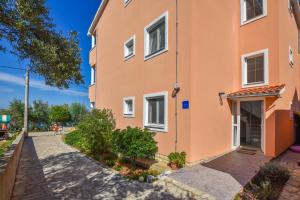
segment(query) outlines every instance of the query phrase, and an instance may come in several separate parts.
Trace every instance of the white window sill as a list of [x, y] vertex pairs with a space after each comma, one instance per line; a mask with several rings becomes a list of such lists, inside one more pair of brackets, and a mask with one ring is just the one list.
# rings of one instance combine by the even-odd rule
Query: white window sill
[[146, 54], [144, 57], [145, 62], [146, 61], [152, 58], [164, 53], [168, 51], [168, 49], [166, 48], [164, 49], [159, 51], [153, 54], [148, 56]]
[[245, 25], [253, 22], [263, 18], [267, 16], [268, 15], [265, 14], [261, 15], [252, 19], [245, 21], [241, 21], [241, 26], [244, 26]]
[[124, 61], [126, 61], [130, 59], [136, 55], [134, 54], [124, 57]]
[[154, 125], [150, 124], [152, 125], [146, 124], [148, 125], [144, 125], [144, 128], [146, 128], [152, 132], [167, 132], [167, 129], [165, 125]]
[[135, 117], [134, 114], [123, 114], [123, 117], [126, 118], [134, 118]]
[[242, 88], [257, 87], [262, 86], [266, 86], [269, 84], [267, 83], [264, 82], [260, 83], [256, 83], [244, 84], [243, 83]]

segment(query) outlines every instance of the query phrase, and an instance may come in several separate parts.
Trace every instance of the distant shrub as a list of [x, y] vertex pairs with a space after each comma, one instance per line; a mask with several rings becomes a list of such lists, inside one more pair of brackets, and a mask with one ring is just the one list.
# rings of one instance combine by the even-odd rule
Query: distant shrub
[[86, 114], [79, 123], [78, 125], [78, 129], [82, 134], [82, 135], [85, 139], [92, 154], [104, 153], [105, 152], [110, 151], [111, 147], [111, 144], [112, 132], [115, 128], [115, 121], [111, 110], [107, 109], [93, 109], [90, 113]]
[[158, 150], [156, 141], [154, 139], [154, 134], [148, 131], [149, 130], [144, 130], [139, 128], [135, 128], [127, 127], [127, 129], [121, 130], [117, 130], [113, 132], [112, 139], [113, 151], [117, 153], [121, 154], [121, 156], [128, 158], [135, 164], [136, 159], [141, 158], [147, 159], [154, 158], [155, 155], [157, 151]]
[[169, 163], [169, 164], [173, 165], [171, 164], [175, 164], [178, 168], [182, 168], [186, 163], [186, 153], [184, 152], [178, 153], [180, 152], [173, 152], [168, 155]]

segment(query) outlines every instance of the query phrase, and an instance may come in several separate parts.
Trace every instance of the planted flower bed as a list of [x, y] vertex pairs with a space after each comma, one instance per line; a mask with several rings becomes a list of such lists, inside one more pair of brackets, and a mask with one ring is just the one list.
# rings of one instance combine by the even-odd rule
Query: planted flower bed
[[64, 137], [64, 142], [78, 149], [82, 152], [117, 171], [121, 174], [130, 179], [138, 180], [144, 182], [153, 182], [161, 172], [154, 170], [150, 170], [148, 165], [141, 163], [141, 160], [153, 160], [157, 151], [157, 145], [154, 139], [154, 134], [146, 130], [138, 128], [133, 128], [129, 127], [123, 130], [115, 130], [115, 122], [111, 110], [100, 110], [94, 109], [84, 117], [78, 126], [76, 131], [71, 132]]
[[287, 169], [276, 162], [271, 162], [264, 165], [266, 166], [261, 167], [259, 171], [256, 176], [252, 179], [252, 181], [245, 186], [242, 192], [237, 195], [235, 199], [236, 200], [241, 200], [239, 199], [248, 200], [271, 200], [278, 199], [279, 196], [285, 184], [289, 178], [289, 173]]

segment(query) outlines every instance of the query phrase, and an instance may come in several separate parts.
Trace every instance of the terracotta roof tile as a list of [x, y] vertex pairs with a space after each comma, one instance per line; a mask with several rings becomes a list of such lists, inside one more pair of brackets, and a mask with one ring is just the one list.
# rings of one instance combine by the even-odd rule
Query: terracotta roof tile
[[281, 91], [285, 88], [285, 84], [280, 84], [282, 85], [268, 86], [254, 87], [248, 88], [244, 88], [238, 91], [231, 93], [226, 96], [229, 98], [234, 98], [241, 97], [239, 98], [246, 97], [265, 96], [275, 96], [279, 95]]

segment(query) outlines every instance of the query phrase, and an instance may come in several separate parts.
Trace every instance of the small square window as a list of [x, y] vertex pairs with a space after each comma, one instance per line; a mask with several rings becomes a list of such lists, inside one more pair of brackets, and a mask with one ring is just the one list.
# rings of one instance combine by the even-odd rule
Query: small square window
[[167, 131], [167, 94], [168, 93], [165, 92], [161, 93], [145, 95], [144, 98], [144, 126], [145, 128], [149, 128], [150, 130], [161, 131]]
[[146, 60], [147, 59], [153, 57], [167, 50], [168, 46], [168, 11], [161, 16], [157, 19], [155, 20], [149, 25], [145, 28], [145, 50], [144, 54]]
[[136, 98], [132, 97], [127, 97], [123, 99], [123, 116], [126, 117], [134, 117], [134, 99]]
[[243, 87], [252, 86], [264, 85], [268, 83], [268, 50], [264, 50], [256, 52], [246, 55], [242, 56], [242, 73], [243, 75], [242, 77]]
[[241, 23], [244, 24], [255, 20], [265, 16], [267, 15], [267, 0], [241, 0]]
[[124, 43], [124, 59], [126, 60], [134, 56], [135, 54], [135, 36], [132, 37]]

